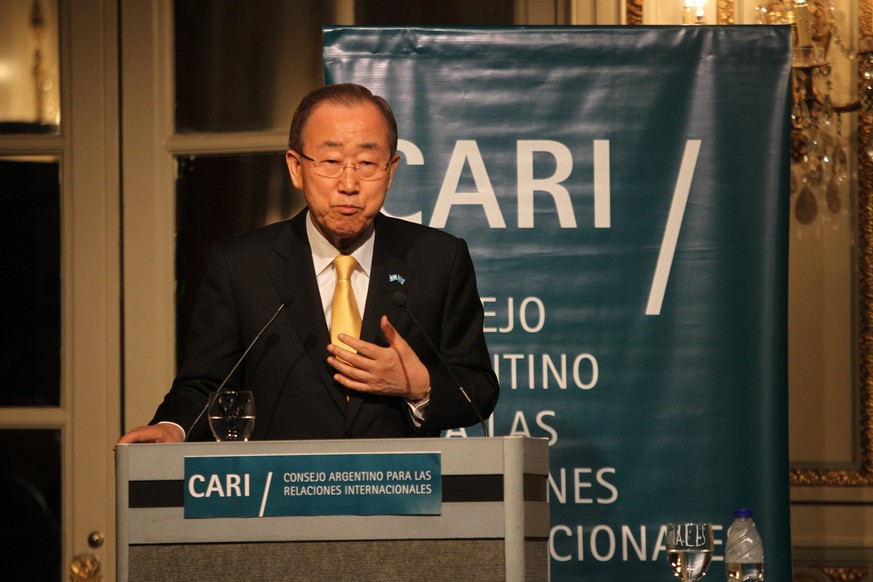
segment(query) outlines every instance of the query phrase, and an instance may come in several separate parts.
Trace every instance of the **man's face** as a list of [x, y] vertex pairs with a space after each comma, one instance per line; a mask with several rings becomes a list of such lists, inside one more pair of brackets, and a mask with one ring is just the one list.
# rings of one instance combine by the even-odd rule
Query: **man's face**
[[[347, 250], [372, 223], [382, 207], [400, 156], [391, 157], [386, 123], [379, 108], [370, 102], [349, 106], [328, 102], [315, 106], [304, 128], [302, 138], [303, 152], [287, 151], [286, 160], [293, 185], [303, 191], [313, 223], [323, 236], [339, 250]], [[319, 175], [313, 163], [299, 154], [321, 161], [329, 160], [346, 164], [365, 162], [383, 165], [390, 163], [388, 170], [377, 179], [361, 181], [352, 165], [346, 166], [338, 178], [330, 178]]]

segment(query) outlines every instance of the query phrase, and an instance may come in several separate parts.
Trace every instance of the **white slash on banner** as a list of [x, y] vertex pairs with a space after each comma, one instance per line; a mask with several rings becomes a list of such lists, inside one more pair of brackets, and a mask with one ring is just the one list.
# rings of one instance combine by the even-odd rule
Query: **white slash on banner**
[[656, 315], [660, 314], [685, 210], [688, 200], [692, 181], [701, 144], [701, 140], [687, 140], [674, 192], [657, 264], [645, 313], [647, 315]]
[[259, 517], [264, 517], [265, 508], [267, 503], [272, 477], [273, 471], [268, 472], [268, 473], [261, 505], [259, 513]]

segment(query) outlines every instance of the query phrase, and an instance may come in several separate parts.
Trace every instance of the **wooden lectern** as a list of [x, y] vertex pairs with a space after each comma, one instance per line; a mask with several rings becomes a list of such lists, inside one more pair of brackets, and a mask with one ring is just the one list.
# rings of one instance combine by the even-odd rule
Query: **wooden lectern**
[[[522, 437], [483, 437], [459, 439], [288, 441], [118, 445], [116, 449], [118, 581], [258, 580], [263, 581], [294, 580], [370, 581], [549, 580], [548, 542], [550, 522], [547, 498], [548, 441]], [[185, 459], [211, 457], [362, 454], [436, 452], [441, 460], [441, 508], [438, 515], [317, 515], [185, 519]]]

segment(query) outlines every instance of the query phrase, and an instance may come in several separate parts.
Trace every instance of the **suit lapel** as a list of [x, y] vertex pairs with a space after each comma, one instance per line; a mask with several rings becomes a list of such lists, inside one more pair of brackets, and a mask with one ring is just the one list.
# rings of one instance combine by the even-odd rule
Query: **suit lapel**
[[414, 266], [406, 263], [402, 258], [406, 251], [407, 243], [399, 234], [389, 218], [379, 215], [376, 222], [376, 234], [366, 308], [362, 322], [362, 336], [365, 340], [373, 342], [382, 337], [379, 322], [382, 315], [387, 315], [392, 323], [395, 323], [402, 309], [393, 303], [393, 294], [399, 291], [403, 292], [408, 288], [415, 275]]
[[305, 222], [309, 213], [303, 211], [288, 222], [288, 228], [284, 230], [274, 245], [275, 260], [269, 271], [271, 279], [286, 307], [285, 311], [295, 333], [334, 401], [342, 410], [346, 410], [347, 404], [344, 394], [337, 386], [332, 377], [332, 369], [325, 363], [328, 355], [326, 347], [330, 342], [329, 330], [325, 321], [313, 266], [311, 251], [306, 234]]

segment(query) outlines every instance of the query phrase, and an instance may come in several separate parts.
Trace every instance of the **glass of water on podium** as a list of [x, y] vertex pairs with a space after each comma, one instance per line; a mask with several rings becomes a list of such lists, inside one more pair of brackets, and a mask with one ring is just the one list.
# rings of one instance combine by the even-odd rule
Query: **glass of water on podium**
[[207, 411], [209, 426], [216, 441], [247, 441], [251, 435], [255, 421], [255, 406], [253, 392], [245, 390], [240, 391], [230, 390], [212, 393], [209, 398], [209, 402]]
[[712, 558], [714, 544], [712, 523], [690, 522], [692, 523], [672, 523], [667, 525], [666, 545], [668, 562], [672, 571], [682, 582], [699, 580], [705, 576]]

